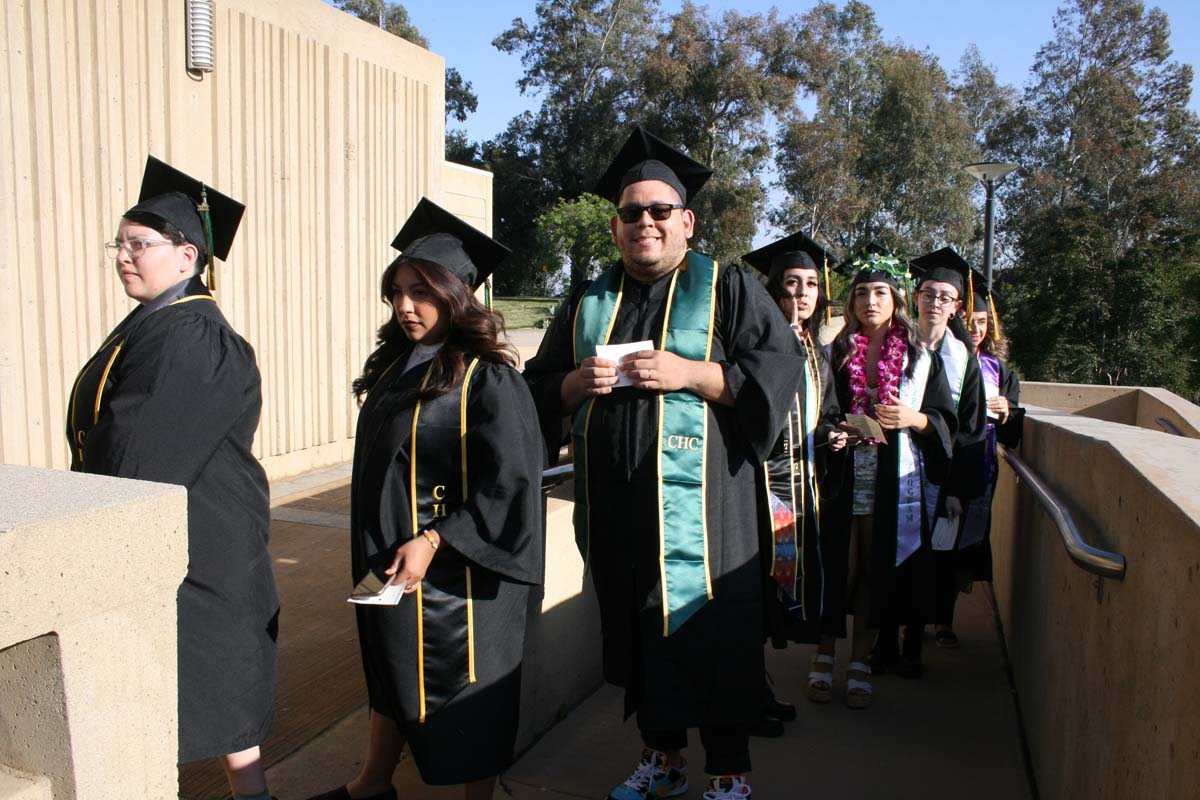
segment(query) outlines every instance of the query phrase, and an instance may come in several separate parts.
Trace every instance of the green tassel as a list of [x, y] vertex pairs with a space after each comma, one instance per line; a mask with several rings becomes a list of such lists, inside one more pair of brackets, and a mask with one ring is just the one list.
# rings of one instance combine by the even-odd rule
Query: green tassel
[[207, 260], [206, 264], [207, 274], [207, 287], [211, 291], [216, 289], [215, 268], [213, 251], [214, 243], [210, 210], [207, 199], [206, 187], [201, 183], [201, 203], [196, 208], [203, 218], [207, 247]]

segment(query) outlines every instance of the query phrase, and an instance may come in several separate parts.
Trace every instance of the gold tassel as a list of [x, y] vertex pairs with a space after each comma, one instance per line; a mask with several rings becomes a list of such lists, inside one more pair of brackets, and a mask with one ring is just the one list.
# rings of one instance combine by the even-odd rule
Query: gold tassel
[[995, 343], [999, 343], [1000, 339], [1000, 334], [998, 328], [998, 320], [993, 299], [989, 291], [988, 297], [988, 301], [991, 318], [990, 323], [990, 331], [992, 338]]
[[831, 309], [832, 295], [828, 259], [828, 255], [823, 255], [823, 269], [825, 284], [826, 298], [825, 319], [825, 324], [830, 324], [832, 319], [832, 313]]
[[966, 319], [969, 327], [973, 325], [974, 303], [973, 274], [968, 269], [968, 287], [966, 309]]

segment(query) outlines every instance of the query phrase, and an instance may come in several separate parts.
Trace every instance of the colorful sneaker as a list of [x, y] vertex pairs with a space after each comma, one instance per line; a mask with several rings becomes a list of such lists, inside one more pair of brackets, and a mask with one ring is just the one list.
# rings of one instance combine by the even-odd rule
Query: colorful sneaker
[[709, 778], [707, 790], [703, 794], [704, 800], [744, 800], [751, 796], [751, 787], [744, 779], [742, 775], [726, 775], [724, 776], [713, 776]]
[[678, 768], [668, 766], [665, 753], [648, 748], [644, 748], [639, 765], [627, 780], [609, 794], [608, 800], [648, 800], [678, 796], [687, 792], [686, 761], [682, 761]]

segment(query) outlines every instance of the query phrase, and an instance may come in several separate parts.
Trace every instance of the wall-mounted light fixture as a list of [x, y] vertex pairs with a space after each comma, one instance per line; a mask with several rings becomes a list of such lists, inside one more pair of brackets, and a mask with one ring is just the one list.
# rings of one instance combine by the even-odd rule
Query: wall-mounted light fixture
[[189, 71], [202, 72], [212, 72], [214, 65], [215, 16], [214, 0], [185, 0], [186, 16], [187, 66]]

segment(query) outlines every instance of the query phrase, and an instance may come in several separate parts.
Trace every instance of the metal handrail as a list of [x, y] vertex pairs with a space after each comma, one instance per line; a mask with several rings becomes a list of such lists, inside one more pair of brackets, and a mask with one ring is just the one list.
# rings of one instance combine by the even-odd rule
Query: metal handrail
[[1085, 571], [1104, 577], [1123, 580], [1126, 572], [1126, 558], [1122, 555], [1102, 550], [1087, 543], [1080, 533], [1067, 507], [1030, 467], [1006, 447], [1003, 451], [1003, 457], [1019, 478], [1025, 481], [1055, 524], [1068, 554], [1072, 561]]
[[566, 464], [544, 470], [542, 474], [542, 490], [553, 488], [574, 478], [574, 466], [572, 462]]
[[1158, 416], [1155, 421], [1164, 431], [1172, 435], [1179, 436], [1183, 436], [1182, 431], [1167, 419]]

